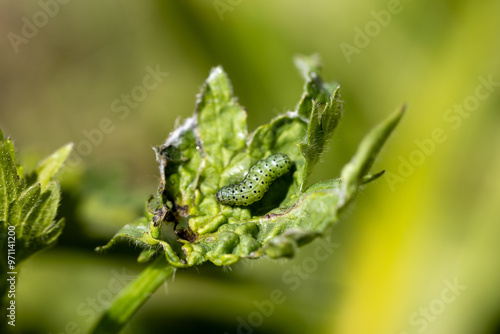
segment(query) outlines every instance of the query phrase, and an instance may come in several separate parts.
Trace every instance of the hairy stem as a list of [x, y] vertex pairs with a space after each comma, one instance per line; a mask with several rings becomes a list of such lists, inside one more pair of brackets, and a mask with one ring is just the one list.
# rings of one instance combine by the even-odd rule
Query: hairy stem
[[124, 327], [134, 314], [149, 298], [164, 281], [173, 274], [175, 268], [167, 262], [164, 256], [159, 256], [153, 263], [140, 273], [138, 277], [120, 292], [113, 301], [111, 306], [102, 316], [95, 327], [92, 333], [96, 334], [105, 333], [118, 333]]

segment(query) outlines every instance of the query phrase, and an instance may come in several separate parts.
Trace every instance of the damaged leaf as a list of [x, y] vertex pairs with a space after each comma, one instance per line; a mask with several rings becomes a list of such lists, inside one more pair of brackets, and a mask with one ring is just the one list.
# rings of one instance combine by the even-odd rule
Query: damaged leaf
[[[133, 241], [144, 249], [140, 259], [146, 260], [156, 253], [164, 253], [169, 263], [176, 267], [189, 267], [209, 261], [217, 265], [230, 265], [242, 258], [258, 258], [265, 255], [275, 258], [294, 256], [297, 248], [324, 234], [325, 230], [337, 221], [341, 212], [355, 197], [360, 186], [379, 177], [382, 173], [368, 174], [379, 151], [401, 118], [403, 109], [394, 113], [366, 136], [353, 158], [343, 169], [340, 177], [315, 184], [307, 187], [307, 181], [339, 122], [342, 115], [341, 87], [336, 83], [324, 83], [318, 73], [321, 66], [316, 58], [297, 58], [297, 64], [306, 80], [303, 94], [295, 110], [278, 116], [252, 133], [248, 133], [246, 121], [247, 113], [233, 95], [230, 81], [220, 66], [212, 70], [199, 95], [194, 115], [173, 131], [164, 144], [154, 148], [160, 171], [161, 181], [156, 195], [149, 201], [146, 216], [122, 228], [108, 244], [99, 249], [107, 249], [120, 240]], [[273, 182], [263, 198], [246, 207], [223, 205], [217, 201], [216, 194], [222, 187], [242, 181], [251, 166], [260, 160], [277, 153], [285, 154], [292, 162], [291, 170]]]

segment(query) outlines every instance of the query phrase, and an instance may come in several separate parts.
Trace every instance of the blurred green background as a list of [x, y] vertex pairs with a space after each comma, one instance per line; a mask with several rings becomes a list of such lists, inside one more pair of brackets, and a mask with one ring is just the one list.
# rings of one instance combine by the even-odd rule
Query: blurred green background
[[[64, 196], [60, 211], [68, 223], [58, 245], [31, 258], [22, 266], [18, 284], [16, 333], [87, 333], [97, 314], [119, 290], [144, 267], [134, 262], [139, 250], [126, 244], [103, 256], [92, 249], [106, 242], [117, 229], [140, 215], [147, 196], [156, 190], [158, 174], [152, 146], [162, 143], [178, 119], [192, 115], [196, 96], [211, 67], [222, 64], [233, 83], [235, 94], [247, 109], [250, 130], [281, 112], [292, 109], [300, 97], [303, 82], [293, 64], [293, 55], [319, 53], [324, 62], [324, 79], [341, 81], [345, 112], [341, 126], [311, 181], [335, 177], [343, 164], [347, 162], [365, 132], [404, 102], [409, 109], [374, 168], [387, 170], [389, 176], [367, 187], [341, 222], [330, 231], [330, 241], [339, 247], [315, 269], [309, 266], [320, 240], [303, 248], [297, 258], [287, 261], [257, 260], [223, 268], [208, 265], [176, 273], [133, 318], [124, 333], [144, 333], [167, 330], [171, 333], [372, 333], [379, 334], [448, 333], [500, 333], [500, 189], [500, 2], [496, 0], [306, 1], [223, 0], [145, 1], [5, 1], [0, 2], [1, 59], [0, 72], [0, 128], [13, 138], [26, 164], [33, 166], [35, 162], [70, 141], [76, 143], [76, 153], [62, 177]], [[152, 90], [140, 90], [149, 69], [167, 72]], [[277, 288], [286, 299], [271, 309], [259, 309]], [[122, 96], [133, 93], [137, 96], [125, 113]]]

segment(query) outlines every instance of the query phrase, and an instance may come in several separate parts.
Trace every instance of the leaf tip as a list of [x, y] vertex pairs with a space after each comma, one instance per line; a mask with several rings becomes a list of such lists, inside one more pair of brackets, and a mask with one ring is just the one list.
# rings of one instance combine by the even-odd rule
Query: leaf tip
[[207, 81], [212, 81], [216, 78], [221, 75], [225, 75], [225, 72], [222, 66], [220, 65], [217, 66], [212, 68], [210, 72], [209, 76], [207, 79]]

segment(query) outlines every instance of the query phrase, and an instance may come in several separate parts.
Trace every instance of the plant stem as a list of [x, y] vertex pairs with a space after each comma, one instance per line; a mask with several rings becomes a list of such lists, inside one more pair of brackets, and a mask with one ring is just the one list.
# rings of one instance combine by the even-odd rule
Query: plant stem
[[154, 262], [141, 272], [137, 278], [126, 287], [116, 296], [108, 310], [104, 313], [98, 322], [92, 333], [96, 334], [105, 333], [118, 333], [124, 327], [134, 314], [149, 298], [164, 281], [167, 278], [173, 274], [175, 268], [167, 262], [164, 256], [159, 256]]

